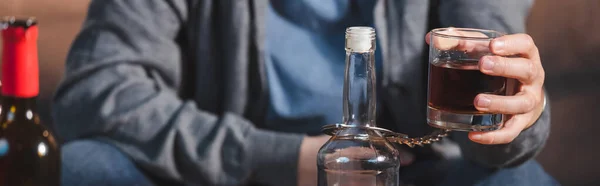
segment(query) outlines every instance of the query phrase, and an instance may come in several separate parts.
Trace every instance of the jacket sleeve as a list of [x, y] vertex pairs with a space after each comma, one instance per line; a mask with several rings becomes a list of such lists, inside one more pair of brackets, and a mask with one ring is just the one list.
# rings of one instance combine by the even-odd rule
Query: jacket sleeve
[[187, 18], [187, 2], [183, 0], [95, 0], [90, 3], [89, 11], [82, 29], [73, 44], [66, 63], [66, 74], [53, 99], [53, 114], [57, 127], [57, 134], [67, 142], [83, 138], [91, 138], [110, 142], [127, 154], [138, 165], [152, 175], [196, 185], [239, 185], [245, 182], [256, 182], [268, 185], [292, 185], [296, 183], [297, 161], [302, 136], [261, 130], [240, 116], [229, 113], [217, 115], [198, 109], [192, 100], [183, 100], [177, 96], [178, 83], [181, 79], [181, 52], [175, 40]]
[[[479, 28], [496, 30], [508, 33], [524, 33], [526, 26], [526, 19], [533, 4], [533, 0], [513, 0], [491, 1], [467, 0], [444, 0], [439, 3], [440, 22], [443, 27], [460, 27]], [[453, 139], [457, 141], [460, 146], [464, 157], [487, 167], [508, 167], [518, 165], [526, 161], [535, 157], [542, 149], [550, 133], [550, 106], [548, 103], [543, 112], [536, 122], [529, 128], [521, 132], [519, 136], [511, 143], [503, 145], [483, 145], [475, 143], [469, 140], [466, 133], [459, 133], [453, 134]]]

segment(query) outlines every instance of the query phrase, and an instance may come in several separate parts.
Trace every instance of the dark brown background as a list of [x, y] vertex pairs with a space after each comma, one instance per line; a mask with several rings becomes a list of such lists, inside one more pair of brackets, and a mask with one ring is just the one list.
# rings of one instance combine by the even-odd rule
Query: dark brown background
[[[600, 152], [595, 135], [600, 129], [600, 125], [594, 117], [595, 113], [600, 115], [600, 99], [596, 99], [600, 92], [600, 63], [594, 61], [600, 58], [600, 11], [593, 11], [600, 8], [600, 1], [588, 0], [538, 0], [529, 19], [529, 32], [534, 38], [541, 51], [544, 66], [547, 73], [546, 86], [549, 91], [553, 110], [552, 114], [552, 134], [543, 152], [539, 155], [538, 159], [550, 174], [554, 176], [564, 185], [600, 185], [600, 162], [594, 158], [600, 157]], [[41, 23], [40, 28], [39, 50], [41, 73], [41, 90], [40, 105], [43, 117], [48, 122], [49, 100], [63, 73], [63, 65], [68, 48], [79, 29], [85, 15], [89, 1], [83, 0], [0, 0], [0, 15], [35, 15]]]

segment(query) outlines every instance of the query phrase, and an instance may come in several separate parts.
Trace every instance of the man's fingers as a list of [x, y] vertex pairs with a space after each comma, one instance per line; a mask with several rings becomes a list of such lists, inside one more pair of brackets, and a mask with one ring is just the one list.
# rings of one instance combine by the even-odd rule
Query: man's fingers
[[492, 113], [513, 114], [521, 114], [529, 112], [533, 110], [537, 104], [533, 95], [526, 92], [522, 92], [512, 96], [503, 96], [487, 94], [480, 94], [475, 97], [474, 102], [475, 107], [480, 111], [488, 112]]
[[425, 40], [427, 44], [430, 44], [431, 32], [428, 32], [425, 37]]
[[526, 84], [536, 81], [544, 79], [538, 77], [543, 75], [543, 70], [539, 63], [535, 63], [531, 60], [524, 58], [513, 58], [497, 56], [485, 56], [481, 58], [479, 63], [480, 71], [486, 74], [496, 76], [501, 76], [516, 79]]
[[539, 61], [537, 58], [539, 57], [538, 50], [533, 40], [530, 35], [524, 34], [515, 34], [511, 35], [507, 35], [497, 38], [493, 39], [490, 44], [490, 48], [493, 53], [497, 55], [505, 56], [509, 56], [518, 55], [525, 57], [525, 58], [534, 59], [534, 61]]
[[520, 133], [524, 127], [520, 125], [527, 123], [518, 120], [522, 120], [523, 117], [515, 116], [508, 120], [505, 124], [501, 129], [495, 131], [485, 132], [473, 132], [469, 133], [469, 138], [473, 141], [477, 143], [489, 145], [496, 144], [506, 144], [512, 142]]

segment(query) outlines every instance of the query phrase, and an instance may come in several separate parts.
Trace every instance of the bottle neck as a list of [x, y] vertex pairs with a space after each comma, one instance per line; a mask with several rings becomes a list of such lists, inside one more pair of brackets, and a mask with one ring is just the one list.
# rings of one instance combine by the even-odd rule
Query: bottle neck
[[38, 124], [40, 123], [38, 115], [37, 116], [36, 98], [34, 97], [29, 98], [11, 97], [2, 96], [1, 100], [0, 113], [0, 120], [5, 128], [7, 124], [12, 123], [11, 125], [26, 126], [33, 126], [30, 124]]
[[343, 96], [344, 123], [348, 125], [361, 126], [368, 126], [372, 127], [376, 126], [375, 122], [376, 114], [375, 74], [374, 61], [374, 50], [370, 50], [365, 52], [346, 51], [346, 63], [345, 78]]
[[12, 107], [33, 111], [35, 112], [37, 110], [36, 103], [37, 97], [24, 98], [7, 96], [2, 96], [1, 101], [1, 107], [2, 111], [6, 110], [7, 111], [11, 109]]
[[2, 74], [1, 79], [2, 85], [1, 92], [3, 96], [19, 98], [33, 98], [37, 96], [39, 92], [39, 76], [37, 47], [38, 25], [29, 25], [25, 26], [16, 24], [8, 24], [2, 31], [3, 50], [2, 53]]

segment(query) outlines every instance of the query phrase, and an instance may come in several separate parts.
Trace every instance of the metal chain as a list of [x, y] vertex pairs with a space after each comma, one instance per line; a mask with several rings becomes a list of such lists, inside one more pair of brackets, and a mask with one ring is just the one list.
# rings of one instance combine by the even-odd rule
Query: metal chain
[[388, 141], [395, 143], [403, 144], [408, 146], [412, 148], [413, 147], [415, 147], [415, 145], [420, 146], [424, 146], [424, 145], [439, 141], [442, 138], [447, 136], [450, 131], [451, 130], [441, 129], [437, 129], [430, 134], [422, 137], [411, 138], [407, 137], [399, 137], [395, 136], [387, 137]]
[[355, 126], [343, 124], [330, 124], [332, 125], [327, 125], [322, 128], [322, 132], [331, 136], [335, 136], [338, 130], [345, 128], [361, 128], [378, 132], [385, 136], [387, 140], [393, 143], [403, 144], [409, 146], [409, 147], [422, 146], [436, 142], [447, 136], [450, 130], [444, 129], [437, 129], [430, 134], [422, 137], [412, 138], [408, 137], [408, 135], [403, 134], [394, 132], [387, 129], [377, 127], [365, 126]]

